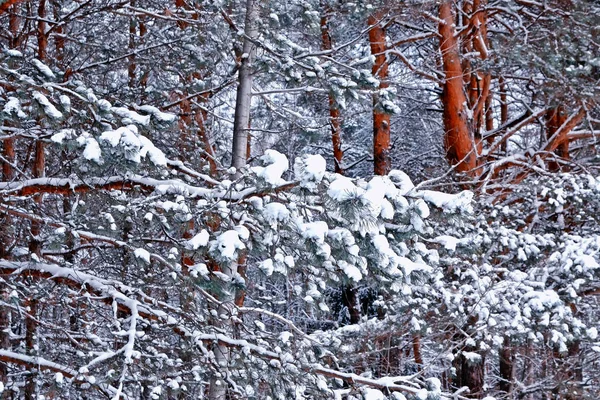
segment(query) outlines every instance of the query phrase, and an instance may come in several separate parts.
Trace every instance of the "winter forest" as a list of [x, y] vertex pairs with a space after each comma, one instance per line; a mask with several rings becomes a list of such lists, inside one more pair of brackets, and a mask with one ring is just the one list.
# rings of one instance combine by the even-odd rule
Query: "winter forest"
[[594, 0], [0, 0], [0, 399], [408, 400], [573, 400], [600, 399], [600, 2]]

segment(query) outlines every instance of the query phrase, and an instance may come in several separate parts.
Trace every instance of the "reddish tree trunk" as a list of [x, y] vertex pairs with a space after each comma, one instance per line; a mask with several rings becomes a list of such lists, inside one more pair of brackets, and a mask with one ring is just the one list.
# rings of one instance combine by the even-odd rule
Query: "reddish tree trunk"
[[[38, 24], [37, 29], [38, 51], [38, 57], [40, 61], [45, 62], [47, 53], [48, 36], [46, 34], [46, 0], [40, 0], [38, 8]], [[45, 143], [38, 139], [35, 143], [35, 152], [34, 163], [32, 169], [33, 178], [39, 178], [45, 176]], [[29, 249], [31, 253], [41, 256], [41, 237], [40, 237], [42, 225], [38, 222], [32, 222], [31, 227], [31, 239], [29, 243]], [[41, 204], [43, 199], [43, 194], [34, 195], [34, 200], [37, 204]]]
[[[53, 36], [56, 53], [55, 57], [57, 62], [60, 67], [64, 67], [64, 59], [65, 37], [65, 30], [62, 24], [55, 27], [55, 33]], [[54, 20], [59, 22], [60, 16], [60, 9], [61, 5], [58, 0], [52, 0], [51, 4], [52, 4]]]
[[[11, 350], [10, 339], [10, 315], [9, 308], [4, 306], [0, 308], [0, 349]], [[6, 363], [0, 362], [0, 383], [6, 385], [7, 381], [7, 377], [8, 369]], [[0, 300], [6, 303], [10, 302], [9, 301], [9, 292], [8, 287], [4, 286], [0, 291]], [[0, 240], [2, 240], [1, 236]], [[2, 257], [1, 253], [0, 257]]]
[[[546, 128], [547, 139], [552, 138], [561, 126], [566, 122], [567, 116], [563, 106], [558, 106], [549, 111], [547, 115]], [[556, 148], [555, 152], [558, 157], [568, 160], [569, 158], [569, 140], [563, 140]], [[548, 164], [550, 170], [555, 172], [561, 170], [560, 164], [552, 159]]]
[[[209, 139], [206, 127], [206, 123], [208, 116], [206, 108], [202, 107], [195, 113], [195, 117], [198, 128], [198, 135], [200, 140], [203, 145], [206, 156], [205, 158], [208, 162], [211, 175], [215, 175], [217, 171], [216, 156], [212, 145]], [[251, 140], [250, 135], [248, 135], [247, 150], [247, 158], [249, 158], [251, 153], [250, 144]], [[210, 96], [208, 93], [200, 97], [206, 105]]]
[[444, 130], [445, 128], [444, 144], [448, 161], [455, 166], [457, 171], [472, 174], [476, 164], [476, 158], [474, 142], [469, 129], [466, 106], [467, 100], [463, 88], [463, 72], [461, 66], [459, 48], [455, 30], [452, 9], [453, 2], [449, 0], [443, 0], [440, 6], [440, 18], [443, 22], [439, 23], [440, 45], [445, 81], [443, 85], [442, 99]]
[[[128, 85], [130, 89], [134, 89], [136, 82], [136, 71], [137, 67], [135, 59], [135, 55], [133, 53], [135, 50], [136, 45], [135, 40], [137, 33], [136, 25], [137, 25], [135, 17], [131, 17], [129, 23], [129, 34], [128, 49], [133, 54], [128, 57], [129, 64], [128, 65]], [[131, 6], [135, 7], [135, 1], [131, 1]]]
[[[498, 83], [499, 83], [500, 105], [500, 126], [508, 122], [508, 110], [507, 91], [505, 79], [501, 76]], [[501, 151], [506, 154], [507, 148], [507, 144], [506, 140], [503, 144], [502, 142]]]
[[[28, 301], [29, 310], [25, 320], [25, 348], [27, 355], [34, 355], [35, 339], [37, 327], [36, 315], [37, 313], [37, 299], [32, 299]], [[24, 390], [24, 400], [33, 400], [38, 396], [35, 396], [36, 388], [36, 381], [35, 379], [36, 371], [31, 369], [31, 374], [27, 377]]]
[[16, 4], [11, 11], [9, 17], [9, 30], [11, 34], [9, 44], [10, 48], [15, 49], [19, 47], [21, 43], [21, 38], [19, 34], [20, 19], [18, 15], [18, 7]]
[[420, 337], [418, 334], [414, 334], [412, 339], [412, 343], [414, 359], [416, 366], [417, 364], [417, 369], [419, 372], [422, 370], [423, 364], [423, 360], [421, 352], [421, 344]]
[[[45, 143], [38, 140], [35, 144], [35, 156], [33, 168], [33, 174], [34, 178], [45, 177]], [[29, 248], [30, 252], [41, 256], [41, 237], [40, 237], [42, 225], [40, 222], [34, 221], [31, 224], [31, 239], [29, 243]], [[34, 197], [34, 201], [38, 204], [42, 204], [43, 194], [36, 194]]]
[[[332, 145], [333, 151], [335, 172], [340, 174], [344, 173], [342, 166], [343, 152], [341, 145], [341, 136], [342, 132], [340, 115], [340, 111], [336, 103], [334, 96], [330, 93], [328, 97], [329, 103], [329, 109]], [[331, 37], [329, 31], [327, 14], [330, 10], [326, 6], [323, 16], [322, 15], [321, 22], [322, 46], [323, 50], [331, 50], [332, 46]]]
[[514, 358], [509, 339], [505, 336], [504, 341], [502, 346], [499, 351], [499, 366], [500, 380], [498, 386], [499, 390], [509, 395], [512, 391], [513, 379], [513, 366]]
[[11, 6], [20, 2], [24, 0], [0, 0], [0, 14], [6, 12]]
[[[374, 173], [377, 175], [387, 175], [391, 168], [390, 149], [390, 115], [383, 110], [380, 104], [379, 93], [373, 94], [373, 143], [374, 165]], [[380, 81], [379, 90], [389, 88], [389, 82], [387, 81], [389, 65], [386, 53], [386, 29], [379, 21], [383, 16], [382, 11], [368, 16], [369, 34], [369, 38], [371, 53], [376, 59], [372, 68], [372, 75]]]
[[45, 20], [46, 16], [46, 0], [40, 0], [38, 7], [38, 22], [37, 29], [38, 51], [38, 58], [43, 61], [47, 58], [47, 51], [48, 37], [46, 33], [46, 24]]

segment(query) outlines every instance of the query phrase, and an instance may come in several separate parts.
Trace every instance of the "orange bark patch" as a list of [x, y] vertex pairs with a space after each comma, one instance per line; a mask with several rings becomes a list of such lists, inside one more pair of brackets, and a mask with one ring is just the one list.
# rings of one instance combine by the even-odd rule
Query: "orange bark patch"
[[[390, 115], [384, 112], [379, 105], [379, 95], [374, 93], [373, 100], [373, 135], [374, 173], [377, 175], [385, 175], [391, 170], [390, 147]], [[372, 74], [379, 80], [380, 84], [379, 88], [384, 89], [390, 86], [387, 81], [389, 64], [386, 55], [386, 43], [385, 38], [386, 34], [385, 29], [380, 23], [381, 13], [377, 13], [368, 17], [368, 23], [370, 27], [369, 34], [369, 38], [371, 53], [375, 58], [375, 62], [372, 68]]]
[[444, 21], [439, 23], [440, 43], [440, 48], [442, 55], [443, 68], [445, 75], [442, 97], [444, 130], [445, 128], [444, 144], [448, 161], [455, 166], [458, 172], [466, 172], [472, 175], [476, 164], [476, 157], [473, 139], [469, 129], [466, 110], [467, 99], [463, 89], [463, 77], [460, 59], [458, 42], [455, 33], [452, 9], [452, 1], [444, 0], [440, 7], [440, 19]]

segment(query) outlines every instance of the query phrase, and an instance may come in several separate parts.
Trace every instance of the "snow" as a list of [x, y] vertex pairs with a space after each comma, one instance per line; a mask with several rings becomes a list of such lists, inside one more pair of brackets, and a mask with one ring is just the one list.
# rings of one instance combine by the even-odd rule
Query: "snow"
[[248, 229], [243, 225], [238, 225], [234, 227], [234, 230], [238, 233], [240, 240], [245, 241], [249, 239], [250, 237], [250, 233]]
[[121, 136], [130, 128], [126, 127], [121, 127], [114, 131], [107, 131], [103, 132], [100, 136], [100, 140], [103, 141], [108, 142], [112, 147], [116, 147], [119, 143], [121, 139]]
[[200, 275], [201, 276], [206, 277], [209, 275], [209, 271], [207, 266], [203, 263], [198, 263], [200, 264], [191, 265], [193, 266], [189, 267], [190, 275], [195, 278], [196, 278]]
[[263, 207], [262, 213], [265, 219], [272, 227], [276, 228], [278, 222], [283, 222], [289, 219], [290, 216], [290, 212], [284, 204], [276, 202], [272, 202]]
[[146, 157], [147, 154], [151, 162], [157, 166], [167, 166], [167, 161], [166, 157], [163, 152], [154, 145], [149, 139], [142, 135], [139, 135], [138, 138], [141, 144], [141, 148], [139, 151], [140, 157]]
[[55, 79], [56, 77], [49, 67], [37, 59], [33, 59], [32, 62], [36, 69], [41, 73], [47, 78], [51, 79]]
[[65, 95], [60, 95], [59, 97], [59, 101], [61, 105], [65, 111], [70, 112], [71, 108], [71, 101], [69, 97]]
[[394, 210], [392, 205], [384, 198], [389, 191], [388, 185], [391, 185], [388, 177], [376, 176], [371, 179], [367, 185], [366, 191], [362, 195], [362, 200], [369, 210], [372, 216], [376, 217], [380, 216], [385, 219], [392, 219], [394, 215]]
[[146, 264], [150, 264], [150, 253], [146, 250], [141, 248], [137, 248], [134, 250], [134, 254], [136, 258], [140, 259], [146, 263]]
[[20, 103], [18, 99], [18, 98], [13, 97], [9, 97], [3, 109], [3, 113], [10, 115], [14, 113], [19, 118], [23, 119], [27, 117], [25, 113], [22, 111]]
[[32, 92], [32, 97], [41, 105], [43, 109], [45, 114], [50, 118], [55, 119], [62, 119], [63, 115], [43, 94], [37, 91]]
[[136, 112], [123, 107], [111, 107], [110, 111], [115, 114], [121, 117], [124, 123], [135, 123], [140, 125], [145, 126], [149, 125], [150, 121], [150, 115], [142, 115]]
[[314, 241], [319, 244], [323, 244], [325, 241], [325, 237], [329, 229], [327, 223], [323, 221], [317, 221], [315, 222], [305, 223], [300, 226], [302, 235], [305, 239], [309, 239]]
[[174, 114], [162, 112], [157, 108], [153, 106], [149, 105], [143, 105], [139, 107], [138, 106], [138, 110], [142, 111], [151, 115], [159, 121], [159, 122], [170, 123], [174, 122], [176, 120], [177, 116]]
[[93, 138], [86, 138], [85, 147], [83, 153], [83, 157], [87, 160], [95, 161], [96, 163], [101, 164], [101, 152], [100, 147], [97, 141]]
[[20, 58], [24, 56], [23, 55], [20, 51], [13, 49], [7, 49], [6, 48], [5, 53], [10, 57]]
[[163, 152], [154, 145], [149, 139], [142, 135], [138, 134], [138, 128], [134, 125], [129, 125], [125, 127], [121, 127], [113, 131], [105, 131], [100, 136], [100, 141], [109, 143], [113, 148], [119, 145], [125, 150], [125, 158], [136, 163], [140, 163], [142, 158], [148, 156], [151, 162], [157, 166], [167, 166], [167, 159]]
[[209, 234], [204, 228], [203, 230], [190, 239], [185, 242], [185, 247], [189, 250], [196, 250], [201, 247], [203, 247], [207, 245], [209, 241]]
[[266, 165], [263, 167], [257, 166], [250, 168], [257, 176], [265, 181], [268, 185], [276, 186], [284, 183], [282, 176], [289, 168], [289, 163], [287, 157], [275, 150], [269, 149], [265, 153], [260, 159]]
[[337, 201], [340, 202], [358, 198], [360, 196], [364, 193], [364, 189], [358, 188], [353, 182], [350, 178], [340, 175], [336, 175], [336, 179], [330, 184], [327, 192], [328, 196]]
[[458, 244], [464, 243], [464, 239], [459, 239], [452, 236], [446, 235], [442, 235], [437, 237], [432, 241], [438, 243], [444, 246], [444, 248], [451, 251], [455, 251]]
[[417, 213], [421, 218], [425, 219], [429, 217], [430, 213], [429, 207], [427, 205], [422, 199], [418, 199], [415, 203], [415, 209]]
[[294, 165], [294, 171], [296, 180], [300, 181], [300, 186], [314, 191], [318, 185], [322, 180], [326, 171], [326, 161], [321, 155], [305, 155], [296, 159]]
[[379, 390], [371, 388], [364, 388], [363, 391], [363, 399], [366, 400], [386, 400], [386, 396]]
[[76, 131], [73, 129], [61, 129], [55, 134], [51, 136], [51, 141], [60, 144], [66, 139], [71, 139], [76, 135]]
[[237, 259], [237, 250], [245, 249], [245, 245], [240, 240], [238, 232], [234, 230], [228, 230], [218, 236], [216, 240], [211, 244], [211, 250], [219, 252], [221, 257], [225, 258], [229, 260], [233, 260]]
[[398, 170], [392, 170], [388, 175], [389, 178], [399, 190], [401, 195], [404, 196], [410, 192], [415, 187], [410, 178], [407, 174], [402, 171]]
[[363, 277], [361, 272], [360, 269], [355, 266], [350, 264], [343, 260], [339, 260], [338, 263], [339, 266], [347, 277], [355, 282], [359, 282]]
[[272, 275], [274, 271], [273, 260], [271, 259], [267, 259], [261, 262], [260, 262], [258, 266], [260, 270], [264, 272], [266, 276], [270, 276]]
[[481, 362], [483, 357], [479, 354], [474, 352], [463, 351], [462, 354], [468, 362], [470, 364], [476, 364]]
[[151, 391], [151, 395], [150, 395], [153, 400], [157, 400], [160, 399], [161, 396], [163, 391], [161, 386], [155, 386]]
[[437, 207], [442, 209], [447, 212], [453, 213], [459, 211], [471, 211], [471, 204], [474, 194], [470, 191], [463, 191], [457, 194], [450, 194], [434, 191], [424, 190], [419, 192], [423, 199]]

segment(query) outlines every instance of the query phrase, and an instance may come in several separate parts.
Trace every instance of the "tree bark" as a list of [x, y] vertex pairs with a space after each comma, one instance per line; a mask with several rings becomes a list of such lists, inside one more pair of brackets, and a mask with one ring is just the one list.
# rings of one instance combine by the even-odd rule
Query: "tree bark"
[[1, 14], [7, 11], [11, 6], [20, 2], [24, 0], [0, 0], [0, 14]]
[[259, 0], [247, 0], [246, 5], [246, 11], [243, 50], [239, 71], [235, 113], [233, 135], [232, 158], [232, 166], [239, 170], [246, 165], [247, 146], [248, 136], [248, 126], [250, 115], [250, 111], [252, 96], [253, 71], [252, 70], [256, 52], [256, 47], [252, 40], [258, 37], [259, 4]]
[[[259, 0], [247, 0], [246, 9], [243, 50], [239, 72], [234, 123], [232, 153], [232, 166], [237, 169], [237, 176], [241, 175], [240, 171], [247, 164], [248, 142], [248, 127], [250, 119], [250, 111], [252, 95], [252, 69], [256, 51], [256, 47], [252, 40], [258, 37]], [[213, 349], [215, 363], [219, 371], [212, 376], [210, 381], [208, 399], [213, 400], [225, 400], [227, 396], [227, 386], [226, 377], [230, 356], [230, 350], [226, 345], [218, 344]], [[226, 329], [231, 329], [230, 322], [222, 320], [221, 316], [229, 316], [235, 307], [235, 290], [225, 290], [220, 296], [221, 304], [216, 308], [217, 314], [214, 320], [215, 326]], [[221, 272], [231, 278], [238, 270], [238, 259], [220, 267]]]
[[[38, 57], [40, 61], [45, 62], [47, 53], [48, 38], [45, 31], [46, 27], [45, 16], [46, 18], [46, 0], [40, 0], [38, 8], [38, 24], [37, 29], [38, 51]], [[36, 140], [35, 145], [35, 150], [34, 163], [32, 169], [32, 174], [34, 178], [40, 178], [45, 176], [45, 143], [41, 140]], [[29, 251], [33, 254], [41, 256], [41, 247], [42, 243], [40, 237], [42, 225], [38, 222], [33, 221], [31, 225], [31, 239], [29, 243]], [[38, 194], [34, 196], [34, 200], [39, 206], [42, 202], [44, 194]]]
[[513, 380], [513, 368], [514, 358], [512, 350], [510, 346], [510, 340], [505, 336], [504, 341], [502, 346], [499, 351], [499, 366], [500, 380], [498, 385], [498, 389], [503, 392], [508, 396], [512, 392]]
[[473, 175], [476, 164], [476, 158], [474, 141], [469, 128], [466, 106], [467, 102], [463, 87], [463, 72], [461, 67], [459, 47], [454, 26], [454, 19], [452, 7], [454, 1], [448, 0], [443, 0], [439, 10], [441, 22], [439, 24], [440, 48], [445, 79], [441, 98], [443, 109], [443, 120], [445, 133], [444, 138], [444, 145], [448, 161], [455, 166], [457, 171]]
[[[11, 350], [10, 337], [10, 331], [11, 327], [10, 320], [10, 313], [9, 308], [4, 306], [0, 308], [0, 349]], [[6, 363], [0, 361], [0, 381], [5, 387], [7, 382], [8, 366]], [[8, 287], [3, 287], [0, 291], [0, 300], [6, 303], [9, 301], [9, 292]], [[4, 398], [1, 393], [0, 398]], [[1, 253], [0, 257], [2, 257]]]
[[46, 0], [40, 0], [38, 7], [38, 22], [37, 29], [38, 51], [38, 58], [42, 61], [46, 60], [47, 56], [47, 51], [48, 37], [46, 33], [46, 24], [45, 20], [46, 16]]
[[[483, 390], [485, 373], [484, 366], [485, 364], [483, 355], [479, 354], [481, 358], [478, 362], [470, 361], [462, 352], [453, 359], [453, 365], [456, 370], [456, 377], [454, 381], [454, 385], [457, 390], [465, 386], [469, 388], [469, 393], [466, 397], [477, 399], [483, 398], [484, 388]], [[466, 347], [464, 351], [474, 352], [477, 349]]]
[[[33, 174], [34, 178], [40, 178], [45, 176], [45, 143], [39, 139], [35, 144], [35, 156], [33, 168]], [[41, 244], [42, 244], [40, 235], [42, 226], [40, 222], [33, 221], [31, 224], [31, 239], [29, 245], [30, 252], [39, 256], [41, 255]], [[39, 206], [42, 202], [43, 198], [43, 194], [36, 194], [34, 196], [34, 200]]]
[[[335, 98], [331, 92], [328, 95], [330, 120], [331, 136], [334, 160], [334, 171], [340, 174], [344, 173], [342, 166], [343, 152], [341, 145], [341, 137], [342, 133], [340, 111], [336, 103]], [[332, 50], [332, 43], [329, 29], [328, 14], [330, 10], [329, 6], [324, 8], [320, 23], [321, 25], [322, 47], [323, 50]]]
[[[547, 139], [551, 139], [562, 125], [566, 122], [567, 116], [563, 106], [557, 106], [549, 111], [547, 115], [546, 130]], [[558, 144], [558, 145], [554, 152], [559, 157], [566, 160], [569, 160], [569, 140], [564, 140]], [[554, 172], [562, 170], [560, 164], [554, 160], [550, 160], [548, 164], [549, 169]]]
[[390, 115], [383, 110], [380, 103], [380, 91], [389, 88], [389, 82], [387, 81], [389, 65], [386, 52], [387, 48], [386, 43], [386, 30], [380, 21], [384, 14], [382, 11], [373, 14], [368, 17], [369, 33], [369, 39], [371, 54], [375, 59], [372, 69], [372, 75], [379, 80], [379, 90], [373, 94], [373, 141], [374, 173], [377, 175], [387, 175], [391, 169], [390, 146]]
[[[498, 81], [499, 85], [500, 109], [500, 126], [501, 126], [508, 122], [509, 115], [508, 112], [507, 89], [505, 79], [501, 75]], [[502, 143], [501, 150], [503, 153], [507, 153], [507, 142]]]
[[[35, 352], [34, 348], [35, 348], [37, 324], [36, 318], [37, 312], [37, 299], [30, 299], [28, 302], [29, 309], [25, 321], [25, 347], [27, 355], [33, 356]], [[27, 377], [24, 390], [24, 400], [33, 400], [38, 396], [35, 396], [36, 388], [36, 370], [32, 368], [29, 375]]]

